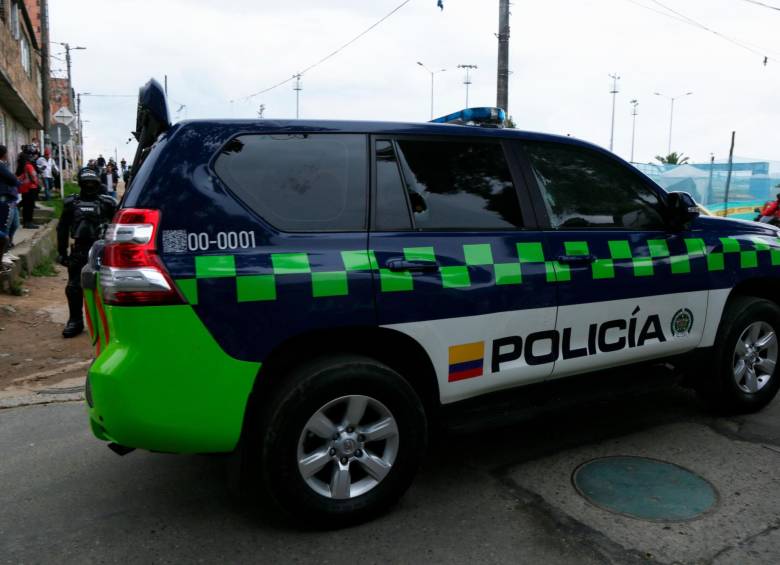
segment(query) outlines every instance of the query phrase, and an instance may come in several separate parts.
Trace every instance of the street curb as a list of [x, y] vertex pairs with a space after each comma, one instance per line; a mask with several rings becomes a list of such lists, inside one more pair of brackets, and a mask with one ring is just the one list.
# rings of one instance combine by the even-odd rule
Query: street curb
[[46, 392], [32, 393], [6, 398], [0, 398], [0, 410], [22, 407], [27, 406], [78, 401], [85, 401], [85, 396], [83, 390], [78, 392], [56, 393]]
[[12, 288], [23, 273], [28, 277], [34, 268], [53, 256], [56, 246], [56, 221], [52, 220], [37, 232], [30, 241], [19, 245], [13, 249], [13, 254], [18, 256], [19, 260], [15, 261], [8, 272], [0, 274], [0, 292], [12, 294]]

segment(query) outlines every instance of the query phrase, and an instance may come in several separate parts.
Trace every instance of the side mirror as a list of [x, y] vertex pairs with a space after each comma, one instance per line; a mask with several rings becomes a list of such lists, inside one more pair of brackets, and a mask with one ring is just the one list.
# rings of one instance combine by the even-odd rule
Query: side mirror
[[686, 192], [670, 192], [667, 197], [667, 202], [668, 218], [671, 226], [676, 229], [682, 229], [701, 214], [698, 205], [690, 194]]

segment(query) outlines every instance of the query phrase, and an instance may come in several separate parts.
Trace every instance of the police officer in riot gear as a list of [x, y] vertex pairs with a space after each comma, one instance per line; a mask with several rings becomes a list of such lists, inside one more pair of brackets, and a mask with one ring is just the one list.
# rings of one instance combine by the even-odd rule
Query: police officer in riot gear
[[[117, 208], [115, 200], [103, 193], [99, 175], [91, 168], [82, 168], [78, 175], [79, 195], [66, 198], [57, 230], [59, 262], [68, 268], [68, 278], [66, 293], [69, 309], [69, 319], [61, 335], [67, 338], [74, 337], [83, 331], [83, 319], [82, 308], [83, 292], [81, 287], [80, 274], [88, 259], [88, 253], [93, 243], [103, 235], [106, 224], [110, 222]], [[74, 241], [68, 254], [68, 246], [71, 237]]]

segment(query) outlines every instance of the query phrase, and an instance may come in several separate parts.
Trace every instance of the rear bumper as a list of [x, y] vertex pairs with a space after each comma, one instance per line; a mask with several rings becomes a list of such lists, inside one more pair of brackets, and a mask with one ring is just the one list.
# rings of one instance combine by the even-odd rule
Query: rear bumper
[[239, 361], [227, 355], [212, 338], [189, 305], [175, 306], [131, 307], [104, 306], [110, 336], [107, 344], [89, 370], [88, 381], [91, 401], [89, 411], [91, 427], [97, 438], [130, 447], [159, 451], [182, 453], [231, 451], [235, 448], [241, 433], [247, 401], [260, 367], [259, 363]]

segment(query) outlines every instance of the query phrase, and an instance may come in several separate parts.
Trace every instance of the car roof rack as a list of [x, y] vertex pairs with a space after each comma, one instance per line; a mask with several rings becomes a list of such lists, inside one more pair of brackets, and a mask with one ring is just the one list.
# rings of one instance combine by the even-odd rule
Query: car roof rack
[[506, 117], [506, 113], [503, 109], [494, 107], [477, 107], [475, 108], [469, 108], [444, 116], [431, 120], [431, 123], [436, 123], [462, 125], [486, 127], [503, 127]]

